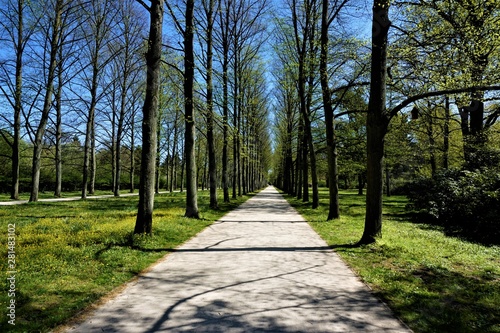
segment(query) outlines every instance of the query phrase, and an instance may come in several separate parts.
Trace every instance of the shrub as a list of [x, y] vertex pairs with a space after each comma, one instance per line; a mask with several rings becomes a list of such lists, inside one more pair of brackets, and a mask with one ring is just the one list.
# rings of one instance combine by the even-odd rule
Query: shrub
[[408, 196], [411, 202], [410, 208], [425, 212], [431, 216], [433, 222], [442, 225], [449, 231], [458, 232], [467, 236], [489, 241], [498, 242], [500, 222], [500, 173], [494, 169], [484, 169], [475, 171], [457, 170], [449, 170], [443, 171], [430, 178], [417, 178], [409, 187]]

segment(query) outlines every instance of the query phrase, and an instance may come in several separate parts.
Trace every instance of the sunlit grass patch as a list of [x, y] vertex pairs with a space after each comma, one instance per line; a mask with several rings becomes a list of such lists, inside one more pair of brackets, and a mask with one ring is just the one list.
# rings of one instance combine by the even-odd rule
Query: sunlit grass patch
[[287, 198], [322, 237], [380, 297], [386, 301], [396, 314], [416, 332], [500, 332], [500, 248], [471, 243], [458, 238], [446, 236], [440, 228], [422, 223], [413, 223], [411, 216], [406, 210], [406, 198], [399, 196], [384, 198], [384, 210], [383, 237], [375, 244], [359, 247], [352, 246], [362, 237], [364, 223], [364, 196], [359, 196], [353, 191], [342, 191], [340, 195], [341, 211], [341, 219], [327, 222], [328, 196], [327, 191], [321, 191], [320, 208], [315, 210], [311, 209], [310, 205], [289, 197]]
[[[55, 198], [54, 191], [46, 191], [42, 192], [39, 192], [39, 199], [50, 199]], [[72, 191], [70, 192], [62, 192], [61, 195], [62, 198], [77, 197], [81, 197], [81, 191]], [[88, 197], [91, 197], [99, 195], [110, 195], [114, 193], [112, 191], [98, 190], [92, 195], [88, 194]], [[6, 193], [0, 193], [0, 201], [11, 201], [10, 194]], [[19, 200], [28, 200], [30, 197], [30, 193], [24, 192], [19, 194]]]
[[[163, 256], [171, 251], [248, 198], [244, 197], [227, 204], [220, 202], [220, 210], [210, 210], [208, 192], [199, 192], [199, 205], [202, 218], [198, 220], [184, 218], [185, 193], [164, 194], [156, 196], [152, 236], [133, 235], [138, 197], [127, 197], [80, 201], [41, 203], [0, 207], [1, 224], [5, 230], [0, 237], [0, 253], [4, 259], [7, 255], [7, 224], [16, 224], [16, 326], [7, 324], [6, 307], [2, 307], [0, 325], [14, 332], [46, 332], [64, 322], [89, 305], [132, 278]], [[7, 283], [2, 283], [0, 290], [0, 304], [6, 304], [9, 300]], [[0, 265], [2, 272], [8, 272], [7, 261], [3, 260]]]

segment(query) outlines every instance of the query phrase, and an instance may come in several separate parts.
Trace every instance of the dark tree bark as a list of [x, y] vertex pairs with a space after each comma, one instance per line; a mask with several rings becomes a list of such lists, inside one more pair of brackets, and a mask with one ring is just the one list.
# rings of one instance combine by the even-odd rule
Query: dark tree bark
[[389, 197], [391, 196], [391, 184], [390, 173], [390, 169], [386, 162], [385, 165], [385, 180], [386, 196]]
[[[429, 141], [429, 161], [431, 168], [431, 173], [433, 177], [436, 173], [437, 171], [436, 152], [435, 154], [436, 146], [434, 128], [434, 119], [435, 117], [432, 110], [432, 106], [430, 102], [428, 104], [429, 112], [431, 113], [429, 117], [428, 118], [427, 129], [427, 133]], [[389, 193], [391, 192], [386, 192]]]
[[95, 76], [93, 80], [91, 92], [91, 98], [89, 111], [87, 120], [86, 129], [86, 133], [84, 145], [84, 160], [83, 169], [82, 176], [83, 174], [82, 182], [81, 195], [82, 199], [86, 199], [89, 185], [90, 171], [92, 161], [91, 156], [92, 141], [92, 137], [93, 129], [95, 121], [95, 107], [97, 103], [97, 76]]
[[303, 119], [299, 115], [299, 122], [297, 140], [297, 154], [295, 164], [296, 162], [296, 175], [297, 173], [295, 188], [295, 193], [298, 200], [302, 199], [303, 191], [302, 192], [303, 183], [302, 181], [304, 173], [302, 171], [304, 165], [302, 161], [303, 157], [303, 142], [302, 144], [303, 138]]
[[172, 194], [173, 191], [176, 187], [176, 173], [177, 157], [178, 133], [178, 126], [179, 110], [177, 107], [176, 110], [174, 124], [174, 133], [173, 144], [172, 153], [171, 166], [170, 187], [169, 189]]
[[237, 75], [238, 59], [238, 54], [236, 54], [234, 61], [234, 71], [235, 73], [234, 78], [233, 117], [233, 154], [232, 191], [232, 198], [235, 199], [237, 198], [237, 189], [239, 178], [238, 167], [239, 163], [238, 154], [238, 142], [239, 132], [237, 131], [238, 127], [238, 105], [237, 101], [238, 97], [238, 80], [239, 76]]
[[130, 187], [129, 191], [130, 193], [134, 193], [135, 189], [135, 167], [136, 169], [135, 162], [135, 124], [134, 126], [135, 111], [134, 111], [131, 118], [130, 140], [130, 166], [129, 177]]
[[364, 185], [365, 187], [365, 182], [364, 175], [362, 173], [358, 173], [357, 177], [358, 179], [358, 187], [357, 185], [358, 191], [358, 195], [363, 195]]
[[305, 123], [304, 125], [304, 131], [302, 134], [301, 154], [302, 154], [301, 160], [302, 162], [302, 188], [301, 186], [302, 192], [302, 202], [309, 202], [309, 175], [308, 152], [308, 137], [305, 131]]
[[146, 92], [143, 109], [142, 133], [142, 145], [141, 168], [138, 211], [134, 232], [136, 234], [152, 234], [152, 221], [154, 205], [154, 196], [156, 155], [158, 116], [159, 83], [160, 69], [162, 50], [162, 36], [163, 14], [164, 0], [151, 0], [150, 15], [150, 27], [148, 43], [148, 50], [146, 56], [147, 73]]
[[56, 181], [54, 195], [56, 197], [61, 197], [62, 185], [62, 147], [61, 143], [62, 133], [62, 93], [63, 79], [62, 75], [63, 71], [62, 52], [62, 48], [60, 48], [59, 52], [58, 71], [57, 75], [58, 81], [58, 85], [55, 96], [55, 108], [56, 112], [55, 133], [55, 167]]
[[128, 66], [130, 60], [126, 50], [126, 55], [124, 67], [124, 71], [121, 84], [120, 105], [120, 109], [117, 126], [116, 141], [115, 169], [115, 185], [113, 191], [115, 196], [120, 196], [121, 176], [122, 163], [121, 156], [121, 149], [124, 129], [124, 125], [126, 112], [126, 104], [128, 81]]
[[300, 104], [300, 111], [303, 121], [303, 127], [302, 160], [303, 166], [302, 170], [303, 174], [303, 189], [302, 200], [305, 202], [309, 201], [309, 161], [311, 166], [311, 172], [313, 192], [313, 208], [317, 208], [319, 204], [318, 185], [316, 171], [316, 160], [313, 140], [311, 130], [311, 122], [309, 118], [310, 108], [311, 91], [306, 91], [307, 83], [312, 90], [311, 81], [313, 69], [307, 57], [313, 57], [315, 50], [314, 40], [315, 34], [315, 27], [317, 20], [316, 12], [317, 4], [315, 0], [307, 1], [303, 9], [304, 22], [299, 22], [299, 15], [296, 1], [294, 0], [292, 4], [292, 14], [295, 43], [298, 61], [298, 79], [297, 86]]
[[99, 88], [99, 80], [104, 68], [104, 64], [108, 61], [103, 61], [103, 52], [106, 46], [108, 36], [112, 28], [109, 23], [108, 11], [111, 9], [111, 1], [107, 0], [102, 3], [89, 2], [89, 14], [90, 28], [93, 32], [92, 37], [88, 39], [90, 54], [91, 82], [88, 87], [90, 95], [90, 99], [87, 117], [84, 147], [84, 159], [82, 176], [81, 196], [84, 200], [87, 196], [87, 192], [94, 195], [96, 166], [95, 153], [95, 112], [100, 98], [98, 90]]
[[38, 201], [38, 197], [41, 165], [41, 155], [43, 148], [43, 139], [46, 129], [46, 125], [49, 118], [49, 114], [52, 104], [52, 100], [54, 92], [54, 82], [56, 73], [58, 52], [60, 45], [62, 30], [62, 17], [64, 4], [64, 0], [58, 0], [56, 3], [54, 17], [52, 21], [52, 32], [50, 37], [50, 55], [47, 76], [47, 80], [44, 88], [45, 94], [41, 117], [38, 125], [33, 144], [32, 176], [30, 202], [34, 202]]
[[[96, 169], [97, 165], [96, 154], [96, 130], [95, 121], [94, 121], [92, 125], [91, 130], [91, 138], [90, 159], [89, 181], [89, 187], [88, 194], [93, 195], [95, 194]], [[95, 120], [95, 115], [94, 116], [94, 120]]]
[[161, 176], [160, 159], [161, 151], [160, 147], [161, 129], [161, 124], [159, 123], [157, 127], [157, 133], [156, 138], [157, 136], [156, 155], [155, 178], [155, 194], [159, 194], [160, 188]]
[[27, 41], [24, 37], [24, 0], [18, 0], [17, 17], [17, 21], [18, 27], [15, 45], [16, 63], [15, 78], [14, 109], [14, 131], [12, 147], [12, 176], [11, 199], [18, 200], [19, 196], [20, 158], [20, 137], [21, 119], [22, 97], [23, 64], [23, 58], [24, 48]]
[[[372, 31], [372, 42], [370, 96], [367, 120], [367, 182], [366, 211], [364, 231], [358, 245], [373, 243], [382, 235], [382, 206], [383, 172], [384, 140], [390, 120], [399, 112], [416, 101], [430, 97], [441, 96], [469, 92], [474, 96], [479, 92], [500, 90], [500, 86], [472, 86], [461, 88], [426, 92], [408, 98], [389, 111], [386, 108], [387, 45], [389, 29], [391, 25], [389, 18], [389, 12], [390, 0], [374, 0]], [[468, 136], [471, 130], [469, 126], [469, 108], [461, 111], [462, 129]], [[479, 116], [475, 128], [480, 129]], [[479, 113], [481, 106], [479, 105]]]
[[111, 153], [111, 162], [112, 184], [112, 191], [114, 192], [117, 186], [117, 178], [116, 163], [117, 157], [116, 159], [117, 149], [116, 139], [117, 119], [116, 121], [117, 115], [116, 99], [117, 91], [117, 83], [114, 79], [112, 84], [111, 101], [111, 114], [112, 112], [111, 121], [111, 143], [110, 147]]
[[184, 178], [185, 178], [186, 160], [185, 151], [183, 147], [182, 156], [181, 170], [180, 183], [180, 192], [182, 193], [184, 190], [184, 185], [185, 181]]
[[213, 95], [213, 81], [212, 83], [213, 69], [213, 22], [214, 0], [209, 0], [207, 5], [205, 0], [204, 3], [207, 21], [206, 41], [207, 43], [207, 75], [206, 79], [207, 83], [207, 129], [208, 159], [210, 198], [210, 208], [214, 209], [218, 209], [217, 188], [217, 171], [216, 156], [214, 132]]
[[195, 125], [194, 102], [193, 98], [194, 96], [193, 88], [194, 80], [194, 50], [193, 46], [194, 26], [193, 11], [194, 13], [194, 0], [187, 0], [186, 5], [186, 17], [185, 15], [186, 24], [184, 34], [184, 46], [185, 56], [184, 60], [185, 68], [184, 87], [185, 109], [185, 144], [186, 166], [186, 209], [185, 216], [192, 218], [199, 218], [199, 213], [197, 199], [197, 184], [196, 167], [195, 144], [195, 133], [196, 129]]
[[229, 81], [228, 75], [229, 65], [229, 49], [231, 34], [229, 19], [230, 19], [230, 8], [232, 4], [232, 1], [228, 0], [224, 2], [224, 8], [219, 11], [220, 38], [222, 57], [222, 78], [223, 98], [222, 103], [223, 115], [222, 119], [223, 133], [222, 162], [222, 183], [224, 202], [230, 202], [229, 187], [228, 165], [229, 147], [229, 91], [228, 83]]
[[328, 163], [329, 197], [329, 211], [327, 220], [335, 219], [340, 217], [339, 204], [337, 158], [336, 136], [334, 128], [334, 117], [330, 90], [328, 80], [328, 72], [327, 68], [328, 62], [328, 46], [329, 42], [328, 33], [329, 22], [328, 15], [329, 10], [328, 8], [329, 0], [322, 0], [321, 44], [320, 65], [320, 77], [325, 116], [327, 152]]
[[448, 168], [449, 170], [449, 151], [450, 145], [449, 141], [450, 135], [450, 121], [451, 117], [450, 104], [449, 98], [447, 95], [445, 98], [445, 114], [443, 134], [444, 137], [443, 142], [443, 168], [447, 170]]
[[389, 0], [374, 0], [372, 30], [371, 80], [370, 85], [370, 94], [367, 119], [367, 181], [366, 214], [363, 234], [359, 244], [367, 244], [375, 242], [377, 238], [382, 236], [382, 209], [383, 173], [384, 141], [390, 118], [386, 109], [386, 86], [387, 64], [387, 53], [388, 33], [391, 23], [389, 19]]

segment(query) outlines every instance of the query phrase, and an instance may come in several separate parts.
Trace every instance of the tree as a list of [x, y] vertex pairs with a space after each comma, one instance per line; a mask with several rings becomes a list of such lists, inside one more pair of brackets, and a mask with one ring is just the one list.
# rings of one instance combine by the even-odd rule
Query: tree
[[377, 238], [381, 236], [382, 226], [382, 203], [383, 179], [384, 140], [391, 120], [396, 114], [417, 101], [431, 97], [458, 94], [467, 92], [471, 93], [490, 90], [500, 90], [499, 86], [470, 86], [462, 88], [435, 90], [409, 96], [391, 109], [386, 107], [387, 64], [388, 34], [391, 23], [389, 15], [390, 0], [374, 0], [372, 26], [372, 44], [370, 94], [367, 118], [367, 186], [366, 209], [364, 232], [358, 244], [367, 244], [375, 242]]
[[223, 137], [222, 160], [222, 177], [223, 199], [224, 202], [230, 202], [229, 189], [228, 162], [229, 130], [229, 92], [228, 83], [229, 79], [228, 75], [229, 67], [229, 60], [230, 40], [231, 42], [233, 32], [230, 25], [230, 9], [233, 3], [231, 0], [221, 0], [221, 5], [216, 22], [219, 28], [215, 33], [214, 36], [220, 46], [218, 48], [214, 48], [222, 55], [222, 87], [223, 91], [222, 104], [223, 113], [222, 117]]
[[[184, 26], [174, 12], [174, 8], [167, 0], [166, 4], [174, 22], [176, 28], [182, 37], [182, 41], [184, 57], [183, 61], [184, 65], [183, 75], [184, 101], [184, 118], [185, 122], [184, 143], [185, 170], [186, 172], [186, 206], [185, 217], [195, 218], [199, 218], [199, 212], [197, 198], [197, 177], [196, 154], [196, 134], [194, 90], [195, 72], [194, 29], [195, 31], [194, 16], [194, 0], [189, 0], [185, 3], [184, 12]], [[170, 64], [170, 65], [179, 70], [177, 66]]]
[[148, 50], [146, 54], [147, 77], [146, 82], [146, 92], [143, 109], [142, 135], [141, 175], [140, 182], [138, 212], [134, 232], [136, 234], [152, 234], [152, 220], [154, 205], [154, 195], [156, 156], [158, 113], [159, 85], [159, 80], [162, 50], [162, 33], [164, 0], [151, 0], [151, 5], [147, 6], [143, 1], [137, 0], [149, 11], [150, 17], [150, 23], [148, 43]]
[[366, 112], [360, 112], [368, 109], [364, 95], [364, 89], [356, 89], [346, 92], [339, 107], [343, 111], [344, 115], [337, 118], [336, 123], [337, 145], [340, 157], [339, 162], [339, 177], [343, 178], [345, 182], [345, 187], [348, 188], [351, 180], [357, 180], [358, 195], [363, 195], [366, 179]]
[[[499, 17], [495, 13], [500, 7], [499, 1], [435, 1], [422, 0], [403, 4], [408, 7], [402, 27], [396, 27], [401, 41], [396, 49], [399, 54], [403, 54], [403, 59], [399, 63], [414, 73], [414, 79], [425, 84], [424, 89], [429, 90], [429, 86], [434, 86], [438, 89], [451, 89], [455, 87], [467, 85], [471, 86], [486, 85], [498, 82], [496, 66], [500, 48], [499, 29]], [[483, 91], [477, 90], [465, 95], [455, 97], [459, 111], [463, 142], [463, 151], [466, 164], [471, 169], [478, 167], [481, 152], [486, 144], [486, 136], [482, 134], [494, 123], [500, 114], [494, 111], [489, 113], [485, 108], [488, 98]], [[448, 95], [445, 102], [445, 109], [448, 115], [451, 102]]]
[[90, 78], [86, 76], [86, 71], [83, 71], [84, 76], [84, 83], [90, 94], [90, 101], [86, 102], [88, 106], [86, 118], [86, 124], [84, 148], [84, 162], [82, 176], [82, 182], [81, 197], [85, 200], [90, 183], [89, 191], [92, 195], [94, 191], [95, 169], [95, 115], [97, 106], [103, 94], [99, 92], [101, 78], [105, 68], [116, 54], [112, 54], [106, 53], [110, 41], [110, 37], [113, 27], [112, 19], [115, 14], [112, 1], [108, 0], [93, 0], [88, 3], [88, 31], [86, 34], [90, 72], [91, 72]]
[[[0, 132], [5, 141], [12, 147], [12, 162], [11, 199], [19, 200], [20, 157], [21, 131], [21, 116], [23, 104], [23, 73], [24, 57], [26, 46], [35, 30], [37, 18], [26, 27], [26, 10], [29, 4], [22, 0], [17, 1], [8, 1], [5, 8], [0, 9], [1, 20], [0, 25], [8, 34], [9, 45], [11, 43], [15, 58], [15, 72], [13, 81], [8, 81], [6, 85], [10, 91], [6, 91], [3, 85], [0, 85], [0, 90], [7, 99], [14, 111], [12, 125], [13, 129], [12, 142], [8, 137], [4, 131]], [[11, 76], [8, 69], [8, 61], [0, 66], [7, 81]]]
[[54, 6], [54, 15], [50, 21], [50, 26], [46, 27], [45, 34], [49, 47], [49, 57], [47, 67], [47, 76], [44, 88], [44, 100], [40, 119], [36, 131], [33, 143], [32, 175], [31, 190], [29, 202], [34, 202], [38, 201], [38, 196], [40, 180], [41, 158], [43, 147], [43, 138], [45, 133], [50, 111], [52, 106], [52, 102], [54, 91], [54, 84], [56, 73], [59, 50], [61, 46], [62, 26], [63, 15], [68, 5], [64, 0], [56, 0]]
[[327, 150], [328, 158], [329, 201], [329, 211], [327, 220], [335, 219], [340, 217], [339, 203], [338, 184], [337, 149], [334, 125], [334, 109], [332, 103], [332, 98], [329, 84], [328, 65], [328, 53], [329, 39], [328, 34], [331, 23], [338, 15], [348, 0], [341, 1], [335, 1], [334, 6], [334, 10], [332, 14], [329, 13], [329, 1], [322, 0], [321, 33], [320, 44], [321, 42], [320, 59], [320, 79], [322, 91], [323, 105], [325, 117]]
[[55, 197], [61, 197], [62, 187], [62, 147], [61, 143], [62, 135], [62, 103], [63, 77], [63, 49], [62, 47], [59, 49], [58, 62], [57, 81], [58, 83], [55, 95], [56, 122], [55, 127], [55, 162], [56, 180], [56, 184], [54, 194]]
[[214, 0], [203, 0], [203, 5], [206, 16], [206, 33], [205, 40], [207, 45], [206, 48], [206, 85], [207, 83], [206, 100], [207, 108], [206, 115], [208, 154], [208, 163], [210, 182], [210, 207], [214, 209], [218, 209], [217, 188], [217, 170], [215, 144], [214, 131], [213, 91], [213, 41], [214, 9], [217, 13], [218, 5], [216, 9]]
[[119, 54], [114, 59], [120, 87], [119, 106], [118, 119], [116, 129], [116, 135], [115, 146], [116, 151], [114, 165], [115, 172], [114, 177], [115, 178], [113, 191], [115, 196], [119, 196], [120, 192], [122, 163], [121, 154], [121, 149], [126, 128], [127, 116], [130, 120], [134, 120], [128, 113], [131, 105], [127, 101], [129, 95], [134, 85], [138, 79], [138, 71], [140, 62], [137, 56], [142, 46], [142, 34], [143, 26], [138, 15], [132, 15], [134, 12], [131, 1], [124, 1], [120, 6], [118, 15], [120, 23], [119, 28], [120, 34], [119, 41], [110, 45], [111, 50], [111, 54]]
[[197, 179], [196, 174], [195, 139], [196, 133], [194, 106], [194, 71], [195, 67], [194, 60], [194, 48], [193, 44], [194, 30], [194, 0], [187, 0], [186, 5], [186, 10], [185, 14], [186, 24], [183, 32], [184, 36], [184, 66], [185, 72], [184, 76], [185, 122], [185, 144], [186, 166], [186, 209], [185, 216], [192, 218], [199, 218], [199, 213], [197, 199]]
[[301, 118], [303, 123], [302, 152], [303, 173], [302, 178], [303, 201], [309, 201], [309, 195], [308, 157], [311, 164], [311, 171], [313, 198], [312, 207], [317, 208], [319, 204], [318, 177], [317, 176], [316, 157], [311, 127], [310, 110], [312, 94], [312, 87], [314, 84], [314, 75], [316, 64], [317, 51], [316, 40], [316, 33], [318, 21], [318, 4], [316, 0], [306, 0], [300, 5], [297, 0], [293, 0], [291, 5], [292, 13], [292, 21], [294, 30], [295, 50], [297, 53], [298, 69], [297, 86], [300, 105]]

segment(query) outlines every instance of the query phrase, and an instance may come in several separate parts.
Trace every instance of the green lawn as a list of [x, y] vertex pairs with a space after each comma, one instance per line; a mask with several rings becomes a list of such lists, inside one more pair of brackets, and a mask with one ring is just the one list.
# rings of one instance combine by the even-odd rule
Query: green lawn
[[341, 216], [339, 220], [326, 222], [327, 213], [328, 193], [324, 188], [320, 193], [321, 207], [314, 211], [309, 205], [290, 197], [287, 198], [298, 211], [309, 221], [311, 225], [343, 259], [393, 310], [396, 314], [416, 332], [454, 332], [500, 332], [500, 248], [471, 243], [457, 238], [449, 237], [436, 227], [422, 223], [414, 223], [410, 220], [412, 215], [405, 211], [406, 199], [397, 195], [384, 199], [383, 237], [377, 244], [359, 247], [352, 247], [362, 236], [364, 221], [364, 196], [358, 196], [355, 192], [343, 191], [340, 196]]
[[163, 194], [156, 197], [153, 230], [153, 237], [138, 237], [132, 235], [137, 211], [137, 197], [129, 197], [54, 203], [35, 203], [23, 205], [0, 207], [0, 222], [3, 230], [0, 237], [1, 269], [3, 273], [9, 271], [7, 256], [8, 252], [7, 240], [9, 224], [15, 224], [16, 242], [15, 249], [16, 259], [16, 317], [15, 326], [8, 325], [7, 308], [9, 283], [4, 278], [0, 291], [1, 316], [0, 332], [45, 332], [66, 321], [97, 300], [131, 279], [171, 250], [187, 240], [248, 198], [244, 197], [227, 204], [221, 204], [221, 209], [217, 211], [209, 210], [208, 191], [199, 192], [199, 203], [202, 219], [198, 220], [183, 218], [185, 197], [184, 193]]
[[[81, 191], [74, 191], [72, 192], [62, 192], [60, 196], [64, 198], [71, 197], [81, 197]], [[50, 199], [55, 198], [53, 191], [39, 192], [39, 199]], [[98, 190], [92, 195], [87, 194], [88, 197], [99, 195], [111, 195], [114, 193], [111, 191]], [[10, 198], [10, 194], [6, 193], [0, 193], [0, 201], [12, 201]], [[24, 192], [19, 194], [19, 200], [29, 200], [30, 196], [30, 193]], [[122, 194], [128, 193], [128, 191], [121, 191]]]

